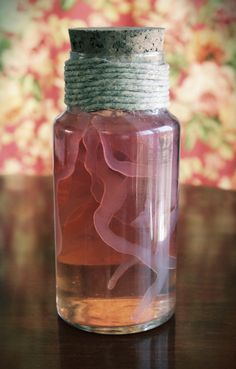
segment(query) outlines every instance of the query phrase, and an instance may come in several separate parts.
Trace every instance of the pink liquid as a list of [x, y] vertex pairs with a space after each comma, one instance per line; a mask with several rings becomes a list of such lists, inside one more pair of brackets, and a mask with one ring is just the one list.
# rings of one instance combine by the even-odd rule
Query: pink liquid
[[175, 119], [165, 110], [157, 115], [140, 113], [103, 112], [90, 114], [74, 111], [65, 113], [57, 119], [55, 126], [54, 158], [57, 267], [57, 306], [59, 315], [68, 322], [86, 329], [104, 333], [124, 333], [138, 331], [142, 325], [148, 328], [162, 323], [173, 314], [175, 302], [175, 232], [177, 217], [177, 202], [179, 126]]

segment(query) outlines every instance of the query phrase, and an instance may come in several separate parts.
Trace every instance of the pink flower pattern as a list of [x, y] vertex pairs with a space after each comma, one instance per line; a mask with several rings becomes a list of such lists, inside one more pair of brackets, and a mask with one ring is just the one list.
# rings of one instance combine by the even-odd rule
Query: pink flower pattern
[[236, 45], [235, 41], [236, 31], [236, 9], [233, 0], [226, 2], [222, 1], [154, 0], [139, 1], [135, 0], [56, 0], [52, 1], [42, 0], [17, 0], [13, 2], [2, 1], [0, 19], [0, 101], [1, 105], [0, 116], [0, 173], [5, 174], [19, 173], [45, 175], [51, 173], [52, 125], [56, 116], [66, 108], [63, 102], [64, 87], [63, 76], [64, 61], [68, 58], [69, 44], [67, 29], [71, 27], [108, 26], [160, 26], [166, 28], [166, 53], [171, 72], [171, 102], [170, 109], [179, 119], [182, 125], [182, 143], [180, 176], [181, 182], [190, 184], [215, 186], [227, 189], [236, 189]]

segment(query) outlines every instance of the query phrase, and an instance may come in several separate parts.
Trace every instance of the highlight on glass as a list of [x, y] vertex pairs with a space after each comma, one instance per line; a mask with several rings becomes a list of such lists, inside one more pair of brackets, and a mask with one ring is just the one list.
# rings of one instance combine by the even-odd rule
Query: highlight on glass
[[97, 333], [114, 334], [135, 333], [153, 328], [163, 323], [173, 315], [175, 306], [176, 254], [175, 236], [178, 213], [178, 177], [180, 128], [177, 119], [168, 112], [168, 65], [164, 62], [163, 45], [163, 28], [122, 28], [80, 29], [70, 29], [70, 38], [72, 49], [69, 60], [65, 64], [65, 93], [66, 111], [57, 118], [54, 125], [54, 184], [57, 302], [58, 314], [67, 322], [79, 328]]

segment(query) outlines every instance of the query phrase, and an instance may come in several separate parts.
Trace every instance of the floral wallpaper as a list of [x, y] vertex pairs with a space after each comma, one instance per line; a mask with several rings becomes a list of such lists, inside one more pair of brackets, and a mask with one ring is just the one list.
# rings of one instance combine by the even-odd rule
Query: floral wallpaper
[[236, 189], [236, 9], [234, 1], [220, 0], [63, 0], [2, 0], [0, 18], [0, 173], [5, 174], [21, 173], [42, 175], [51, 173], [51, 159], [52, 125], [55, 117], [66, 108], [63, 102], [63, 65], [68, 56], [69, 46], [67, 28], [72, 27], [103, 26], [161, 26], [166, 28], [165, 44], [167, 59], [171, 69], [171, 104], [170, 109], [180, 120], [182, 127], [181, 169], [180, 174], [181, 182], [199, 185], [215, 186], [227, 189]]

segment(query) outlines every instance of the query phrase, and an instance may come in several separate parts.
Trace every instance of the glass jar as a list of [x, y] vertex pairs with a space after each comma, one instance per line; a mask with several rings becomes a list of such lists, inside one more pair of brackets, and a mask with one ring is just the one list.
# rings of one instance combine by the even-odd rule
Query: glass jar
[[65, 75], [67, 110], [57, 118], [54, 127], [54, 192], [55, 214], [57, 303], [58, 313], [62, 319], [76, 327], [97, 333], [114, 334], [135, 333], [153, 328], [163, 323], [171, 317], [175, 308], [176, 252], [175, 238], [178, 207], [178, 172], [180, 128], [177, 119], [168, 112], [168, 68], [163, 59], [163, 29], [157, 28], [70, 29], [70, 38], [72, 47], [71, 58], [66, 62]]

